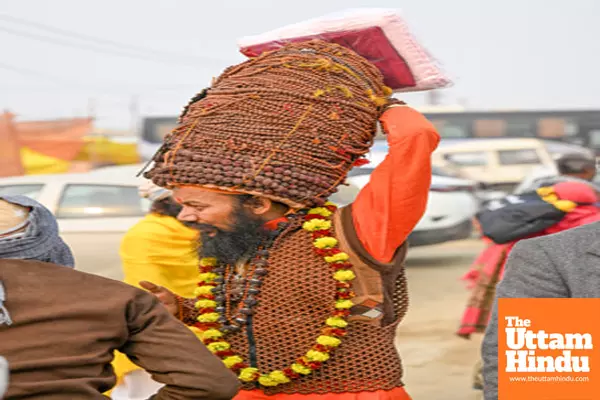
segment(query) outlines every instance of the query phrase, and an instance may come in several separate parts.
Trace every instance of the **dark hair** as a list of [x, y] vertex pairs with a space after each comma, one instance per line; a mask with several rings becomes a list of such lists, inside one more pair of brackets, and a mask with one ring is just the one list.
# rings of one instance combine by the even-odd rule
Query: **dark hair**
[[157, 214], [173, 217], [177, 217], [182, 210], [182, 206], [175, 201], [172, 197], [168, 197], [160, 200], [153, 201], [150, 211]]
[[561, 175], [578, 174], [586, 172], [591, 169], [594, 170], [596, 169], [596, 162], [594, 159], [582, 154], [568, 154], [561, 157], [557, 162], [557, 166], [558, 170]]

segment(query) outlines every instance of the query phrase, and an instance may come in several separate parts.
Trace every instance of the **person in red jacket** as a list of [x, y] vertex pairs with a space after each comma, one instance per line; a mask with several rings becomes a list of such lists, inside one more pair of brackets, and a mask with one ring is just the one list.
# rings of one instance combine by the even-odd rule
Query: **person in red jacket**
[[[457, 335], [468, 340], [474, 333], [485, 333], [491, 313], [496, 286], [502, 279], [509, 254], [518, 242], [525, 239], [549, 235], [592, 223], [600, 220], [600, 210], [597, 206], [598, 197], [594, 187], [587, 183], [572, 181], [559, 182], [553, 186], [537, 189], [540, 194], [548, 196], [555, 202], [562, 202], [567, 205], [567, 212], [561, 220], [548, 228], [506, 243], [498, 244], [490, 240], [488, 245], [478, 256], [469, 272], [462, 277], [472, 291], [463, 314]], [[478, 361], [475, 367], [473, 387], [478, 390], [483, 390], [482, 363]]]

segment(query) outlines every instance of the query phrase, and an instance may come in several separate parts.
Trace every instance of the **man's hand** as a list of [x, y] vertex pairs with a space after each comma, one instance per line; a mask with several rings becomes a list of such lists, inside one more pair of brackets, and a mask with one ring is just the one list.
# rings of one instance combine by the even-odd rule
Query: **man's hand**
[[390, 129], [388, 126], [390, 122], [390, 119], [395, 112], [390, 110], [400, 107], [405, 108], [410, 107], [405, 103], [396, 99], [392, 99], [394, 100], [389, 104], [387, 106], [385, 110], [381, 115], [379, 119], [382, 129], [383, 133], [387, 135]]
[[177, 300], [177, 297], [174, 293], [163, 287], [159, 286], [147, 281], [141, 281], [139, 283], [141, 287], [147, 290], [158, 298], [160, 302], [164, 305], [171, 314], [176, 316], [179, 312], [179, 308]]

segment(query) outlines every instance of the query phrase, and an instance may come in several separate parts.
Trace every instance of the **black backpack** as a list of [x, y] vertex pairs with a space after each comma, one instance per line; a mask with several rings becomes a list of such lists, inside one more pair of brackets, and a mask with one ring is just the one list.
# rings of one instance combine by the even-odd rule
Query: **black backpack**
[[488, 201], [482, 206], [482, 210], [475, 215], [480, 225], [483, 235], [497, 244], [503, 244], [530, 236], [540, 232], [560, 222], [566, 213], [553, 205], [543, 200], [537, 192], [529, 192], [518, 195], [510, 195], [501, 199]]

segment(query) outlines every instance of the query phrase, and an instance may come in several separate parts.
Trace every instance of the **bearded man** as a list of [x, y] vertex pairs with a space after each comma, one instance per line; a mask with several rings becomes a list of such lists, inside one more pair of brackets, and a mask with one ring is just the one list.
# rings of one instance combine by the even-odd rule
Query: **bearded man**
[[[234, 371], [245, 386], [237, 400], [256, 399], [409, 399], [402, 382], [402, 365], [394, 345], [395, 329], [407, 311], [408, 297], [403, 264], [407, 250], [406, 239], [425, 211], [431, 176], [430, 156], [440, 140], [433, 126], [419, 113], [392, 100], [378, 68], [349, 49], [320, 41], [292, 44], [229, 68], [210, 87], [192, 99], [183, 112], [178, 125], [154, 157], [155, 165], [145, 176], [161, 187], [172, 189], [175, 199], [184, 207], [177, 218], [200, 228], [202, 244], [196, 299], [180, 298], [149, 281], [141, 285], [155, 294], [180, 319], [202, 331], [202, 341]], [[375, 137], [378, 119], [382, 123], [390, 148], [387, 158], [378, 166], [354, 203], [339, 210], [325, 200], [343, 183], [349, 170], [362, 163]]]

